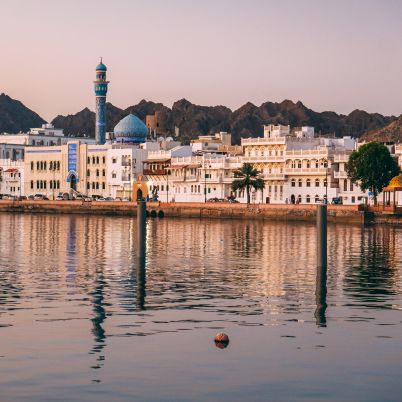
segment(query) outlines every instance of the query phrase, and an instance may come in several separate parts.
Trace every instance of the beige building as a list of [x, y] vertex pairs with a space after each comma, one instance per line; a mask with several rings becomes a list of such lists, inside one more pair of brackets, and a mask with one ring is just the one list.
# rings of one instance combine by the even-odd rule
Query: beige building
[[83, 144], [78, 141], [69, 141], [68, 143], [60, 146], [38, 147], [26, 147], [25, 154], [25, 163], [24, 192], [26, 196], [38, 194], [45, 195], [51, 199], [55, 198], [60, 193], [66, 193], [70, 194], [76, 192], [90, 196], [93, 195], [107, 196], [107, 186], [106, 163], [107, 150], [113, 147], [109, 144], [101, 145], [95, 145]]

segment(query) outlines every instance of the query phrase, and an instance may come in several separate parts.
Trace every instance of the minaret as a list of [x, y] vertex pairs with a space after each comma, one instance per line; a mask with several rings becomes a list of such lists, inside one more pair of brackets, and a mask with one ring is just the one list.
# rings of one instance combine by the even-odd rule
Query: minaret
[[100, 62], [96, 68], [96, 79], [94, 82], [94, 87], [96, 98], [96, 119], [95, 136], [97, 144], [104, 144], [106, 139], [106, 97], [108, 86], [109, 81], [106, 80], [106, 75], [107, 67], [102, 63], [102, 59], [101, 57]]

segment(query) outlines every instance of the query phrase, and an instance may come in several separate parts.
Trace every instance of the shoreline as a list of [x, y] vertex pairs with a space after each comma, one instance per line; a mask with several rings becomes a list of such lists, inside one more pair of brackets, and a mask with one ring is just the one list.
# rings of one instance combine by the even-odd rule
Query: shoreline
[[[177, 203], [147, 202], [147, 212], [152, 216], [162, 215], [171, 218], [201, 218], [224, 219], [269, 220], [280, 221], [296, 221], [315, 222], [317, 205], [261, 204], [199, 203]], [[0, 212], [19, 213], [75, 214], [129, 216], [136, 216], [137, 202], [101, 202], [97, 201], [85, 202], [80, 200], [68, 201], [38, 201], [26, 200], [22, 201], [0, 200]], [[374, 213], [367, 213], [359, 206], [328, 205], [328, 222], [363, 223], [372, 223]], [[402, 217], [399, 217], [398, 221], [402, 224]]]

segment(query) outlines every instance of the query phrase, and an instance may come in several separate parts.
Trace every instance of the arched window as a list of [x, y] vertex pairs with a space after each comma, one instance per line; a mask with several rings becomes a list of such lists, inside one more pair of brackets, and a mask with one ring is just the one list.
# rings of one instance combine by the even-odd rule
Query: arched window
[[53, 187], [54, 189], [58, 187], [57, 186], [56, 180], [53, 180]]
[[90, 188], [90, 182], [87, 182], [87, 190], [91, 189]]
[[96, 169], [96, 176], [99, 177], [99, 169]]
[[96, 189], [99, 189], [99, 183], [97, 181], [96, 185]]
[[102, 188], [104, 191], [105, 187], [105, 182], [102, 182]]
[[298, 165], [297, 163], [298, 168], [302, 168], [302, 161], [300, 160], [298, 160]]
[[31, 161], [31, 169], [33, 172], [34, 168], [34, 163], [35, 162]]
[[96, 163], [99, 164], [99, 157], [96, 157]]
[[320, 180], [317, 178], [315, 181], [315, 187], [319, 187], [320, 185]]
[[310, 187], [311, 185], [311, 181], [312, 180], [308, 179], [306, 181], [306, 187]]
[[90, 171], [91, 170], [87, 169], [87, 177], [90, 177]]
[[319, 168], [319, 162], [317, 159], [315, 162], [315, 167], [318, 168]]
[[347, 191], [347, 179], [345, 179], [344, 182], [344, 191]]
[[317, 195], [315, 195], [315, 202], [316, 204], [319, 200], [319, 196]]
[[301, 187], [302, 187], [302, 179], [299, 179], [298, 182], [298, 186]]
[[36, 181], [36, 188], [39, 189], [40, 183], [39, 181]]
[[37, 170], [39, 170], [40, 166], [39, 162], [38, 160], [36, 164], [37, 166]]
[[53, 163], [54, 162], [50, 161], [49, 166], [49, 170], [53, 170]]
[[297, 200], [299, 204], [302, 202], [302, 198], [301, 195], [298, 195], [298, 199]]
[[103, 156], [102, 159], [102, 163], [105, 164], [106, 162], [105, 156]]
[[102, 176], [105, 177], [106, 173], [104, 168], [102, 171]]
[[310, 203], [310, 195], [306, 195], [306, 203]]
[[307, 168], [310, 168], [310, 162], [311, 161], [307, 160], [306, 165]]
[[95, 182], [93, 182], [92, 185], [92, 189], [95, 189]]
[[60, 170], [60, 161], [58, 161], [57, 164], [57, 170]]
[[60, 182], [61, 181], [57, 180], [57, 189], [60, 189]]
[[34, 189], [34, 182], [35, 181], [31, 180], [30, 185], [31, 189]]
[[47, 168], [47, 163], [45, 160], [44, 165], [44, 170], [48, 169]]
[[291, 168], [294, 169], [296, 166], [296, 161], [292, 160], [291, 164]]
[[53, 189], [53, 183], [51, 180], [49, 183], [49, 188], [52, 189]]
[[92, 164], [95, 164], [95, 160], [96, 161], [94, 156], [93, 158], [92, 156]]
[[90, 164], [90, 159], [91, 161], [90, 157], [87, 157], [87, 164]]
[[297, 180], [293, 179], [291, 181], [291, 187], [295, 187], [296, 185], [296, 181]]

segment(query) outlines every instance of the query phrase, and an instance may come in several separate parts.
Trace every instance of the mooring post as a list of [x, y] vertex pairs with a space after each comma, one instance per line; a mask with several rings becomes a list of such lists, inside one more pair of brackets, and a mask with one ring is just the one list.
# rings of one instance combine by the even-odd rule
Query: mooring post
[[317, 208], [317, 267], [327, 267], [327, 205], [318, 205]]
[[146, 202], [143, 200], [138, 200], [137, 203], [137, 215], [138, 249], [138, 257], [141, 258], [145, 258], [146, 250]]
[[315, 316], [317, 325], [322, 326], [326, 326], [326, 311], [327, 305], [326, 301], [327, 291], [327, 205], [317, 205], [317, 263], [316, 286], [316, 305]]

